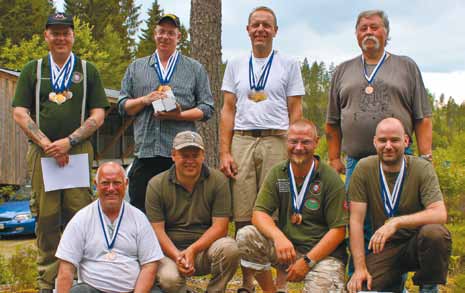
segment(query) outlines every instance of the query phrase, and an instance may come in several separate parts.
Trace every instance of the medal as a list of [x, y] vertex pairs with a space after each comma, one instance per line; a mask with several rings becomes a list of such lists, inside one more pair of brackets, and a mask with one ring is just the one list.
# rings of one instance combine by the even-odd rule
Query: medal
[[[49, 60], [51, 85], [53, 92], [49, 94], [50, 101], [53, 98], [55, 103], [60, 104], [71, 98], [71, 95], [68, 99], [65, 92], [69, 89], [71, 85], [73, 72], [75, 67], [75, 55], [71, 52], [62, 68], [59, 67], [54, 61], [51, 53], [49, 53]], [[57, 93], [55, 97], [56, 98], [51, 97], [52, 93]]]
[[271, 67], [275, 52], [273, 51], [269, 57], [259, 76], [258, 82], [257, 83], [254, 71], [254, 65], [252, 53], [249, 59], [249, 85], [251, 91], [249, 95], [249, 100], [256, 102], [260, 102], [267, 99], [267, 95], [264, 90], [269, 76]]
[[[179, 52], [176, 50], [169, 58], [168, 60], [167, 67], [163, 69], [158, 53], [158, 51], [155, 51], [154, 57], [156, 61], [155, 64], [155, 70], [158, 77], [159, 81], [162, 86], [166, 86], [170, 81], [175, 71], [177, 63], [179, 59]], [[159, 89], [160, 91], [160, 86]]]
[[378, 62], [370, 76], [368, 76], [365, 60], [363, 55], [362, 53], [361, 59], [362, 57], [363, 70], [364, 76], [368, 83], [368, 87], [367, 85], [364, 90], [367, 95], [369, 95], [373, 94], [374, 90], [373, 86], [372, 85], [374, 79], [379, 70], [385, 61], [387, 56], [387, 54], [385, 50], [382, 57]]
[[314, 171], [315, 166], [315, 162], [316, 161], [312, 160], [312, 164], [310, 169], [305, 178], [300, 191], [297, 195], [297, 187], [291, 165], [291, 162], [289, 162], [288, 167], [288, 171], [290, 184], [292, 204], [293, 213], [291, 216], [291, 224], [301, 224], [303, 220], [301, 212], [303, 205], [305, 196], [307, 193], [310, 186], [310, 182]]
[[389, 189], [382, 167], [381, 161], [379, 165], [380, 178], [381, 194], [385, 215], [389, 218], [393, 217], [397, 211], [400, 201], [400, 197], [405, 177], [406, 169], [406, 162], [405, 157], [402, 162], [401, 169], [396, 179], [392, 192]]
[[109, 241], [109, 237], [107, 236], [107, 232], [105, 228], [104, 221], [100, 207], [100, 200], [97, 205], [99, 217], [106, 244], [108, 251], [105, 255], [105, 259], [109, 260], [107, 261], [112, 261], [116, 259], [116, 254], [113, 250], [115, 243], [117, 237], [124, 213], [125, 207], [124, 201], [123, 201], [120, 214], [119, 217], [116, 227], [115, 231], [113, 234], [111, 241]]

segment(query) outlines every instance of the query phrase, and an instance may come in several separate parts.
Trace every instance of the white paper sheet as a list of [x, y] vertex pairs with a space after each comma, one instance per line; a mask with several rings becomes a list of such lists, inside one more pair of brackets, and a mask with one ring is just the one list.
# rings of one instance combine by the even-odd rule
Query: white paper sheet
[[69, 163], [64, 167], [59, 167], [54, 158], [41, 158], [44, 186], [46, 192], [55, 190], [82, 187], [88, 187], [90, 186], [88, 154], [69, 155]]

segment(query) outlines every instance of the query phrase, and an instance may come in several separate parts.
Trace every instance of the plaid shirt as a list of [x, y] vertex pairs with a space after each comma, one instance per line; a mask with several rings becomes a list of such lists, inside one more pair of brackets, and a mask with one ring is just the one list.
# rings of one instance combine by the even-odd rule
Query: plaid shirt
[[[195, 131], [195, 123], [191, 121], [159, 120], [152, 116], [154, 112], [152, 106], [148, 106], [135, 115], [134, 128], [135, 156], [139, 158], [149, 158], [157, 156], [170, 157], [173, 139], [178, 132], [188, 130]], [[214, 109], [214, 104], [211, 92], [207, 73], [203, 66], [197, 61], [191, 58], [179, 54], [179, 59], [174, 73], [169, 84], [172, 89], [177, 101], [183, 110], [197, 108], [203, 112], [203, 117], [202, 121], [206, 121], [212, 116]], [[121, 89], [118, 104], [118, 110], [121, 115], [128, 115], [124, 109], [125, 102], [129, 99], [133, 99], [146, 95], [159, 87], [160, 83], [155, 70], [155, 66], [156, 58], [152, 55], [135, 60], [127, 69], [124, 77], [121, 83]]]

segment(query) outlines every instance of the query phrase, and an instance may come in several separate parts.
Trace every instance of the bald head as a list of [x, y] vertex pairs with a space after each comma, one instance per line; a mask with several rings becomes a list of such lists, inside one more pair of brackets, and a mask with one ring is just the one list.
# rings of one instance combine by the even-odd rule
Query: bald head
[[312, 121], [305, 119], [299, 119], [292, 123], [289, 128], [289, 132], [297, 130], [306, 130], [312, 137], [316, 138], [318, 135], [317, 129], [315, 125]]
[[404, 127], [400, 120], [393, 118], [386, 118], [379, 122], [376, 129], [376, 133], [373, 140], [373, 143], [378, 155], [378, 157], [383, 164], [383, 170], [393, 172], [399, 171], [401, 165], [405, 150], [408, 146], [409, 142], [409, 137], [405, 133]]
[[115, 162], [109, 161], [111, 162], [106, 162], [100, 165], [96, 173], [95, 180], [97, 184], [98, 184], [101, 177], [108, 173], [112, 173], [112, 174], [116, 173], [124, 179], [126, 179], [125, 171], [123, 167], [119, 164]]
[[376, 137], [380, 131], [387, 128], [394, 129], [398, 131], [401, 136], [403, 136], [406, 134], [405, 129], [402, 123], [399, 119], [391, 117], [383, 119], [379, 122], [376, 128], [376, 135], [375, 133]]

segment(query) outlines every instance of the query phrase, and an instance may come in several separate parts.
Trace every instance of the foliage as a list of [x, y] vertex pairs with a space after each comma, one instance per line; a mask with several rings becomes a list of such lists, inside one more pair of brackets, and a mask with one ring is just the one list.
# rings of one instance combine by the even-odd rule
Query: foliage
[[164, 13], [159, 4], [157, 0], [152, 3], [152, 7], [148, 11], [148, 18], [145, 22], [146, 28], [142, 29], [142, 33], [141, 38], [139, 42], [136, 54], [136, 57], [140, 57], [147, 56], [151, 54], [155, 51], [156, 47], [153, 37], [153, 31], [157, 23], [161, 17]]
[[32, 36], [31, 40], [25, 40], [18, 45], [13, 43], [10, 39], [7, 39], [4, 45], [0, 49], [0, 59], [2, 62], [2, 66], [14, 70], [18, 71], [28, 62], [34, 59], [38, 59], [42, 57], [47, 54], [47, 49], [44, 41], [42, 36], [37, 34]]
[[2, 268], [2, 272], [0, 275], [0, 284], [9, 284], [11, 292], [17, 292], [21, 290], [33, 288], [37, 287], [36, 280], [38, 275], [36, 262], [37, 252], [35, 248], [29, 246], [23, 247], [18, 246], [15, 253], [10, 258], [6, 258], [0, 255], [0, 267]]

